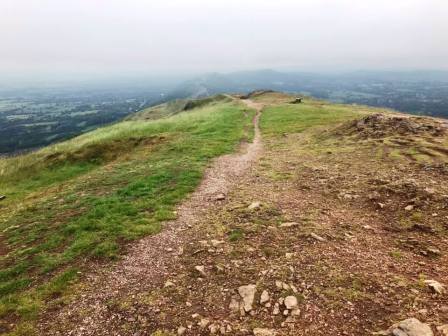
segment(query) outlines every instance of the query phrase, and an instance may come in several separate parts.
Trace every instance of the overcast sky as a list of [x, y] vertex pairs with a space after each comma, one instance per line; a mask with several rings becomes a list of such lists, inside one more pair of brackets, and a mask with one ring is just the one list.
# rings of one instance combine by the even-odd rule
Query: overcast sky
[[264, 68], [306, 70], [311, 71], [373, 69], [448, 69], [448, 0], [203, 0], [0, 0], [0, 74], [12, 73], [19, 75], [37, 73], [61, 74], [150, 73], [197, 73], [215, 71], [223, 72]]

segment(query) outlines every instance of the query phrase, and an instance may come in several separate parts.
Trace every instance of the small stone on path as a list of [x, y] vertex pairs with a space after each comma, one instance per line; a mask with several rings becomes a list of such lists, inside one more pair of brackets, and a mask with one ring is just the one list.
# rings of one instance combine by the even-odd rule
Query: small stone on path
[[174, 283], [170, 281], [166, 281], [164, 285], [164, 288], [171, 287], [175, 286], [175, 285]]
[[264, 290], [261, 295], [260, 300], [260, 304], [263, 304], [269, 301], [270, 299], [270, 298], [269, 294], [267, 290]]
[[216, 240], [214, 239], [210, 241], [211, 245], [214, 247], [216, 247], [220, 245], [225, 243], [225, 242], [221, 240]]
[[424, 281], [435, 293], [439, 294], [443, 294], [445, 290], [444, 285], [439, 282], [435, 280], [426, 280]]
[[201, 265], [197, 266], [195, 266], [195, 270], [199, 272], [202, 276], [206, 277], [205, 267]]
[[201, 319], [199, 323], [199, 325], [201, 328], [205, 328], [209, 325], [210, 321], [207, 319]]
[[226, 199], [226, 195], [222, 193], [220, 194], [219, 194], [213, 199], [216, 201], [221, 201]]
[[278, 315], [280, 313], [279, 304], [280, 303], [275, 303], [272, 313], [272, 315]]
[[387, 331], [382, 331], [373, 334], [379, 335], [396, 336], [432, 336], [434, 335], [430, 326], [427, 324], [421, 322], [415, 318], [409, 318], [391, 326]]
[[314, 233], [311, 233], [310, 236], [316, 240], [323, 242], [327, 241], [326, 240], [326, 239]]
[[276, 334], [276, 332], [275, 331], [271, 329], [261, 328], [255, 328], [253, 331], [253, 335], [256, 336], [275, 336]]
[[251, 203], [248, 207], [249, 210], [254, 210], [260, 208], [261, 204], [260, 202], [255, 202]]
[[284, 303], [287, 309], [290, 310], [297, 307], [298, 303], [298, 301], [296, 297], [294, 296], [287, 296], [284, 301]]
[[283, 228], [287, 228], [295, 226], [299, 225], [298, 224], [297, 222], [288, 222], [280, 224], [280, 227]]
[[238, 290], [239, 295], [243, 298], [244, 308], [245, 312], [248, 312], [252, 310], [252, 303], [253, 305], [256, 290], [256, 286], [252, 284], [248, 285], [239, 287]]
[[239, 303], [237, 299], [233, 297], [232, 297], [231, 301], [229, 305], [229, 308], [232, 312], [237, 313], [239, 310]]

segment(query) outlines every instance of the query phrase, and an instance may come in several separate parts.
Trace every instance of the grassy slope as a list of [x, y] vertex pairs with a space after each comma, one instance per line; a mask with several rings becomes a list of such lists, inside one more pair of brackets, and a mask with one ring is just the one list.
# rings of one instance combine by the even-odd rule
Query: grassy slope
[[0, 161], [0, 189], [8, 198], [1, 203], [0, 231], [1, 229], [0, 314], [5, 322], [0, 325], [0, 331], [9, 329], [8, 323], [22, 323], [17, 332], [24, 334], [30, 333], [26, 321], [33, 321], [42, 308], [65, 299], [68, 287], [90, 259], [114, 259], [121, 253], [126, 242], [158, 231], [163, 221], [173, 218], [175, 206], [198, 185], [205, 168], [212, 158], [233, 151], [241, 140], [249, 136], [247, 132], [253, 112], [245, 117], [242, 106], [228, 101], [191, 110], [166, 119], [155, 121], [128, 121], [104, 128], [26, 156]]
[[299, 133], [316, 126], [332, 125], [352, 119], [361, 114], [352, 107], [347, 105], [336, 105], [319, 101], [306, 99], [302, 104], [280, 104], [271, 106], [265, 109], [261, 122], [261, 127], [264, 135], [270, 137], [285, 133]]
[[219, 104], [224, 102], [228, 102], [232, 99], [225, 95], [218, 95], [214, 96], [205, 98], [192, 100], [193, 99], [178, 99], [169, 101], [163, 104], [158, 105], [153, 107], [150, 107], [131, 115], [125, 119], [127, 120], [154, 120], [169, 117], [185, 111], [189, 110], [203, 106], [213, 104]]
[[[366, 115], [381, 113], [391, 116], [401, 117], [406, 115], [392, 110], [355, 105], [334, 104], [313, 99], [304, 99], [303, 104], [289, 104], [293, 97], [277, 93], [270, 93], [255, 98], [255, 100], [268, 104], [261, 120], [261, 127], [265, 137], [270, 138], [290, 134], [305, 132], [316, 135], [309, 141], [315, 150], [320, 152], [331, 151], [342, 154], [347, 152], [359, 150], [372, 151], [371, 155], [379, 159], [391, 159], [395, 161], [410, 159], [421, 164], [430, 163], [440, 163], [446, 161], [446, 150], [444, 150], [448, 143], [446, 138], [440, 137], [435, 139], [428, 135], [401, 135], [396, 132], [386, 135], [381, 140], [369, 139], [360, 139], [357, 134], [345, 137], [347, 141], [341, 141], [341, 137], [331, 133], [327, 134], [326, 130], [332, 130], [336, 126], [350, 120], [358, 119]], [[421, 122], [432, 124], [436, 119], [422, 118]]]

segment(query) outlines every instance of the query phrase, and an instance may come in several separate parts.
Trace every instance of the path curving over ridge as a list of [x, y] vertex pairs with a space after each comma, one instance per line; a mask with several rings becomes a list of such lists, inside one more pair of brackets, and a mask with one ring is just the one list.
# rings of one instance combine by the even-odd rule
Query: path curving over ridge
[[172, 268], [178, 252], [178, 248], [187, 243], [188, 239], [184, 233], [190, 227], [195, 225], [200, 219], [203, 214], [217, 206], [216, 196], [223, 194], [225, 195], [234, 188], [249, 169], [259, 158], [263, 150], [259, 120], [264, 105], [250, 100], [240, 100], [248, 107], [258, 111], [253, 119], [254, 137], [252, 142], [243, 144], [237, 153], [222, 156], [214, 160], [212, 164], [205, 172], [203, 180], [195, 192], [177, 208], [177, 219], [166, 223], [160, 233], [146, 237], [135, 243], [125, 257], [109, 269], [99, 269], [88, 275], [84, 282], [89, 286], [81, 296], [58, 312], [50, 312], [46, 314], [39, 324], [39, 335], [120, 335], [119, 331], [111, 330], [110, 323], [115, 317], [109, 313], [108, 306], [115, 298], [132, 295], [162, 285], [166, 281], [169, 274], [168, 269]]

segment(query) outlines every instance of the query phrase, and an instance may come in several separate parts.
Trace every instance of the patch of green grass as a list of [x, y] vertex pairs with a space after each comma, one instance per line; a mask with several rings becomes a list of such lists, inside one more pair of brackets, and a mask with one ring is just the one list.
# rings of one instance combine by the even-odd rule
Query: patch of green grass
[[[75, 267], [82, 268], [91, 259], [112, 260], [120, 256], [124, 243], [159, 231], [163, 221], [175, 218], [175, 206], [197, 187], [207, 166], [213, 158], [233, 151], [247, 134], [254, 111], [244, 114], [242, 105], [226, 102], [187, 111], [167, 119], [153, 121], [128, 121], [100, 129], [72, 140], [49, 147], [35, 153], [4, 161], [0, 159], [0, 186], [7, 186], [7, 197], [15, 201], [1, 204], [3, 214], [0, 218], [0, 231], [4, 232], [1, 242], [5, 244], [9, 254], [0, 257], [0, 317], [15, 316], [24, 323], [34, 320], [41, 309], [52, 301], [67, 294], [67, 289], [77, 279]], [[31, 193], [39, 197], [28, 198]]]
[[15, 202], [31, 192], [42, 188], [51, 186], [83, 174], [93, 169], [99, 165], [92, 162], [82, 162], [77, 164], [62, 164], [57, 167], [44, 167], [36, 168], [36, 171], [30, 172], [32, 168], [26, 173], [23, 171], [19, 174], [14, 174], [14, 176], [0, 177], [0, 189], [2, 193], [8, 195], [7, 201], [8, 203]]
[[269, 171], [268, 171], [266, 175], [272, 180], [275, 181], [283, 181], [288, 180], [292, 178], [293, 174], [289, 172], [279, 171], [271, 170]]
[[263, 110], [260, 124], [263, 134], [269, 137], [279, 135], [285, 133], [300, 133], [312, 127], [317, 126], [334, 125], [339, 123], [360, 116], [353, 106], [327, 104], [318, 102], [311, 100], [306, 100], [301, 104], [287, 104], [269, 107]]
[[239, 228], [238, 228], [229, 232], [228, 236], [230, 241], [233, 242], [235, 242], [244, 238], [244, 234], [245, 235], [243, 230]]
[[395, 259], [401, 259], [403, 256], [402, 252], [397, 250], [393, 250], [395, 251], [392, 251], [389, 253], [391, 257], [393, 257]]
[[424, 219], [424, 214], [420, 211], [415, 211], [409, 216], [410, 220], [418, 222], [422, 222]]
[[403, 216], [395, 223], [394, 228], [397, 230], [401, 231], [405, 231], [410, 229], [414, 226], [415, 222], [421, 222], [422, 220], [422, 215], [421, 213], [417, 211], [409, 215], [410, 214], [403, 214]]
[[173, 332], [172, 334], [171, 332], [158, 330], [158, 331], [155, 332], [150, 335], [152, 336], [174, 336]]
[[346, 300], [355, 301], [363, 298], [367, 296], [362, 287], [362, 283], [358, 282], [354, 280], [351, 285], [346, 287], [328, 288], [323, 289], [322, 291], [324, 295], [333, 300]]

